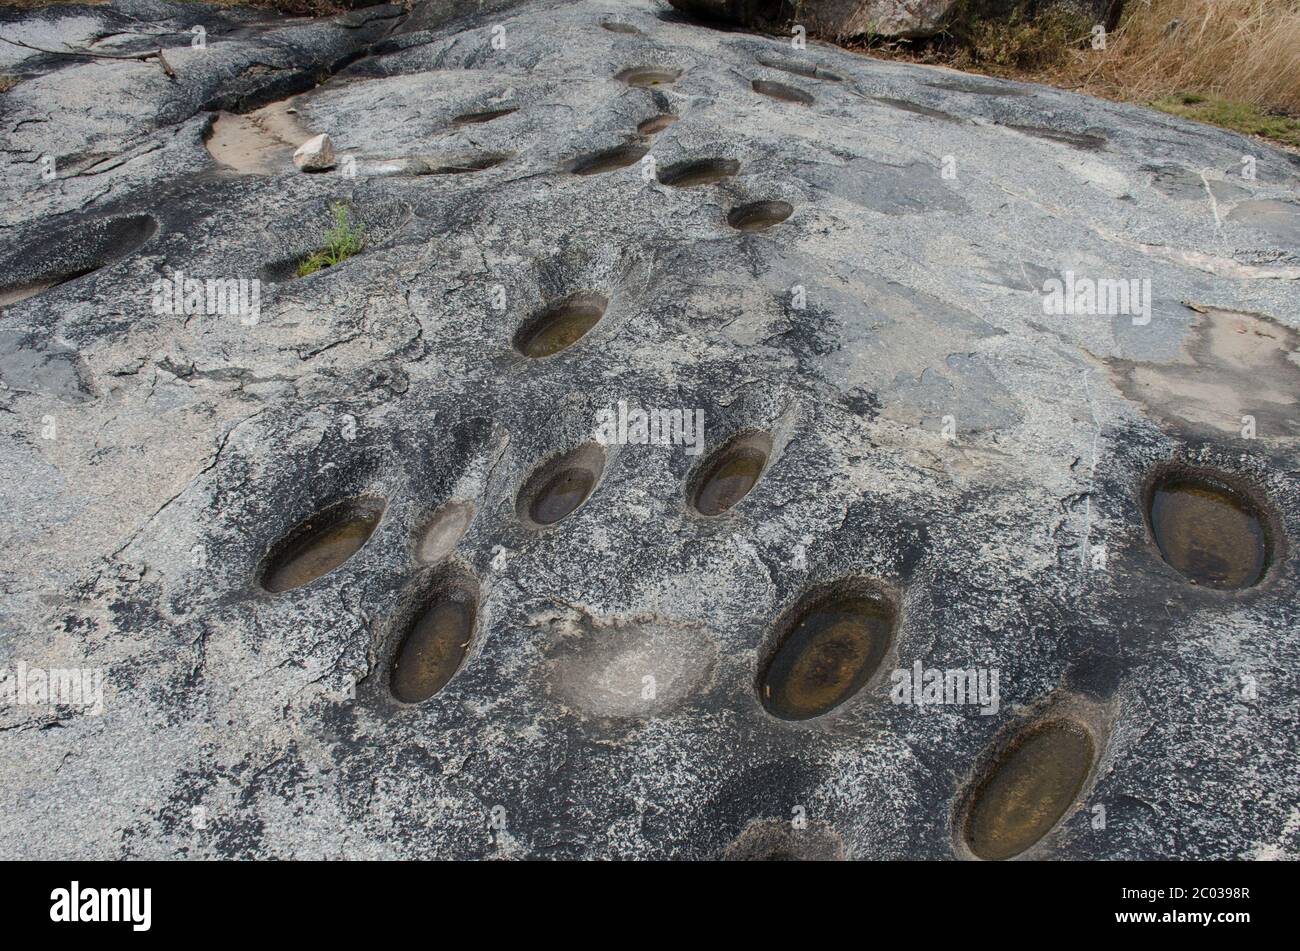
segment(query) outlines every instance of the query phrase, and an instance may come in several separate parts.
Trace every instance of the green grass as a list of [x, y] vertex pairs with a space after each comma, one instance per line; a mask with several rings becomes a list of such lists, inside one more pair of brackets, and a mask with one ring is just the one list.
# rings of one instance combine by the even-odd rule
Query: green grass
[[1199, 121], [1246, 134], [1259, 136], [1300, 148], [1300, 119], [1270, 114], [1253, 105], [1202, 94], [1185, 93], [1158, 99], [1151, 103], [1153, 107], [1170, 114]]
[[359, 225], [349, 224], [347, 207], [339, 202], [331, 205], [331, 212], [334, 218], [334, 224], [325, 234], [323, 247], [302, 260], [298, 265], [297, 272], [298, 277], [304, 277], [328, 267], [333, 266], [357, 254], [364, 248], [365, 240], [364, 229]]

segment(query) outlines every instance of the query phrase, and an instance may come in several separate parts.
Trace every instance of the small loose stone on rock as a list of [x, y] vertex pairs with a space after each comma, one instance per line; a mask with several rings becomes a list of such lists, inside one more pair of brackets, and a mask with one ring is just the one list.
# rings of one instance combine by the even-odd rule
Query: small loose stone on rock
[[331, 138], [326, 134], [320, 134], [303, 143], [295, 152], [293, 156], [293, 162], [301, 171], [308, 172], [327, 171], [335, 166], [335, 153]]

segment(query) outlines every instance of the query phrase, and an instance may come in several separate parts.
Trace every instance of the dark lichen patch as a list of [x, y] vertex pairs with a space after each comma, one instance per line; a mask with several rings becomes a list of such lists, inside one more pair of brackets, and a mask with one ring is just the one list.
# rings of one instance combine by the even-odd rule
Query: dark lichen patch
[[363, 547], [378, 526], [385, 508], [385, 500], [375, 497], [361, 497], [336, 504], [314, 515], [296, 527], [270, 550], [258, 572], [261, 587], [270, 593], [280, 593], [303, 586], [329, 573], [347, 561]]
[[1257, 584], [1265, 574], [1270, 559], [1269, 539], [1260, 507], [1244, 493], [1209, 474], [1175, 471], [1155, 480], [1148, 494], [1147, 515], [1149, 530], [1164, 560], [1195, 584], [1222, 590], [1245, 589]]
[[632, 86], [647, 87], [675, 83], [681, 76], [683, 72], [679, 69], [648, 67], [635, 67], [620, 71], [614, 78]]
[[0, 306], [7, 306], [93, 273], [123, 258], [137, 250], [157, 233], [158, 223], [151, 215], [140, 214], [94, 221], [79, 228], [58, 233], [6, 259], [0, 266]]
[[760, 57], [758, 61], [760, 65], [770, 68], [811, 79], [815, 79], [834, 82], [843, 82], [843, 77], [838, 74], [815, 65], [794, 62], [765, 57]]
[[82, 354], [75, 348], [61, 344], [45, 333], [32, 333], [17, 329], [0, 329], [0, 391], [19, 392], [49, 396], [61, 401], [80, 403], [94, 399], [98, 391], [94, 376]]
[[1141, 170], [1151, 173], [1153, 187], [1167, 197], [1183, 201], [1205, 201], [1207, 189], [1217, 202], [1233, 203], [1249, 195], [1249, 191], [1230, 182], [1211, 178], [1203, 178], [1200, 172], [1178, 164], [1144, 165]]
[[975, 80], [940, 80], [924, 84], [933, 88], [969, 94], [1002, 97], [1023, 97], [1031, 94], [1027, 91], [1015, 87], [989, 82], [982, 82]]
[[953, 123], [961, 123], [963, 120], [946, 112], [913, 102], [889, 97], [872, 97], [875, 101], [894, 109]]
[[1077, 801], [1095, 764], [1096, 751], [1091, 732], [1071, 719], [1062, 718], [1035, 725], [1016, 737], [1001, 754], [970, 797], [964, 828], [965, 841], [976, 858], [991, 860], [1009, 859], [1023, 853], [1050, 832]]
[[1066, 145], [1084, 151], [1099, 152], [1104, 150], [1108, 140], [1102, 135], [1091, 133], [1080, 133], [1040, 126], [1008, 123], [1004, 127], [1038, 138]]
[[473, 642], [478, 598], [474, 586], [459, 584], [444, 584], [436, 587], [405, 634], [394, 659], [390, 683], [393, 696], [402, 703], [419, 703], [429, 699], [443, 689], [461, 668]]
[[569, 171], [578, 175], [592, 175], [610, 172], [636, 164], [648, 153], [650, 147], [641, 143], [629, 143], [624, 145], [585, 155], [571, 161], [568, 166]]
[[873, 676], [890, 650], [897, 621], [897, 612], [891, 601], [867, 582], [854, 580], [831, 585], [806, 595], [777, 627], [776, 646], [764, 666], [757, 685], [761, 702], [770, 714], [788, 720], [804, 720], [824, 715], [855, 695]]
[[660, 114], [645, 120], [638, 124], [637, 131], [643, 135], [654, 135], [664, 130], [674, 123], [678, 121], [678, 117], [670, 114]]
[[760, 478], [768, 462], [772, 448], [772, 438], [767, 432], [751, 431], [735, 436], [704, 460], [689, 484], [688, 494], [693, 508], [701, 514], [710, 517], [720, 515], [732, 508], [752, 490]]
[[769, 200], [749, 203], [733, 209], [729, 212], [727, 219], [731, 227], [744, 231], [760, 231], [765, 230], [788, 219], [793, 212], [793, 206], [787, 202], [778, 200]]
[[517, 112], [517, 108], [512, 107], [481, 111], [460, 114], [452, 119], [453, 125], [480, 124], [489, 122]]
[[555, 524], [579, 508], [593, 492], [604, 470], [605, 456], [603, 448], [595, 442], [588, 442], [542, 465], [529, 477], [518, 497], [516, 509], [521, 522], [532, 528], [539, 528]]
[[601, 319], [608, 304], [605, 296], [593, 291], [580, 291], [551, 304], [521, 328], [515, 336], [513, 344], [518, 352], [531, 358], [547, 357], [568, 349], [589, 332]]
[[1300, 248], [1300, 203], [1268, 199], [1242, 201], [1227, 214], [1227, 219], [1241, 225], [1265, 232], [1277, 239], [1285, 246]]
[[604, 21], [601, 25], [605, 29], [611, 32], [627, 35], [640, 35], [641, 31], [632, 25], [614, 21]]
[[739, 172], [740, 164], [737, 160], [711, 158], [678, 163], [660, 171], [657, 177], [661, 184], [672, 187], [691, 187], [715, 183], [729, 177], [735, 176]]
[[764, 80], [754, 80], [751, 84], [752, 89], [757, 93], [772, 98], [787, 102], [804, 105], [811, 105], [816, 101], [813, 96], [805, 91], [783, 83]]

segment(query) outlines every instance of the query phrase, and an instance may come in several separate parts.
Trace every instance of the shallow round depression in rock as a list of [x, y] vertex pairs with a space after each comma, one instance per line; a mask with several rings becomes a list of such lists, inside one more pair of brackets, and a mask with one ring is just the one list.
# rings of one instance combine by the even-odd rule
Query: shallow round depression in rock
[[460, 125], [486, 123], [514, 113], [518, 110], [513, 107], [466, 113], [457, 116], [452, 120], [453, 124]]
[[438, 587], [411, 624], [395, 656], [391, 678], [391, 689], [395, 698], [404, 703], [417, 703], [427, 700], [443, 689], [461, 667], [472, 643], [477, 612], [477, 593], [469, 586]]
[[1245, 495], [1208, 475], [1189, 473], [1176, 473], [1161, 478], [1152, 486], [1148, 500], [1148, 520], [1151, 533], [1164, 560], [1194, 583], [1217, 589], [1244, 589], [1259, 583], [1267, 568], [1270, 554], [1268, 537], [1259, 507]]
[[426, 565], [435, 565], [446, 559], [454, 550], [467, 531], [476, 511], [473, 503], [468, 501], [450, 501], [436, 510], [418, 533], [414, 551], [416, 561]]
[[124, 258], [140, 248], [158, 232], [158, 222], [146, 213], [113, 218], [96, 219], [72, 229], [63, 229], [6, 258], [0, 265], [0, 307], [8, 306], [97, 271]]
[[864, 582], [847, 582], [806, 595], [783, 623], [777, 646], [765, 665], [758, 683], [761, 703], [772, 714], [785, 720], [804, 720], [824, 715], [853, 696], [872, 678], [889, 650], [896, 624], [896, 609], [883, 595]]
[[580, 291], [550, 305], [523, 327], [515, 336], [513, 344], [517, 351], [530, 358], [540, 358], [553, 355], [569, 348], [589, 332], [603, 316], [609, 301], [602, 295], [593, 291]]
[[753, 90], [760, 94], [783, 101], [804, 105], [811, 105], [816, 101], [812, 95], [802, 90], [784, 83], [762, 80], [754, 80], [751, 85]]
[[655, 86], [673, 83], [682, 76], [681, 70], [677, 69], [652, 67], [636, 67], [623, 70], [617, 74], [614, 78], [632, 86]]
[[470, 174], [495, 167], [511, 157], [509, 153], [501, 152], [482, 152], [458, 154], [436, 157], [426, 161], [428, 171], [424, 174], [445, 175]]
[[[550, 692], [569, 710], [584, 716], [604, 719], [661, 717], [696, 697], [713, 676], [718, 654], [717, 643], [701, 629], [660, 618], [645, 617], [597, 624], [581, 623], [549, 649], [547, 669]], [[647, 690], [647, 675], [654, 689]]]
[[684, 162], [676, 164], [660, 171], [657, 176], [661, 184], [671, 187], [691, 187], [715, 183], [729, 177], [736, 176], [741, 164], [735, 160], [711, 158]]
[[764, 432], [748, 432], [735, 437], [707, 458], [691, 481], [690, 500], [695, 510], [704, 516], [718, 516], [732, 508], [751, 491], [761, 477], [770, 456], [772, 447], [771, 436]]
[[363, 497], [336, 504], [314, 515], [296, 527], [269, 552], [259, 573], [261, 586], [268, 592], [280, 593], [303, 586], [329, 573], [344, 563], [365, 545], [379, 523], [385, 508], [385, 500], [375, 497]]
[[733, 209], [728, 214], [728, 222], [732, 227], [742, 231], [763, 231], [786, 220], [793, 212], [793, 206], [787, 202], [778, 200], [752, 202]]
[[972, 853], [981, 859], [998, 860], [1015, 857], [1035, 844], [1053, 828], [1076, 801], [1092, 769], [1096, 752], [1091, 733], [1081, 725], [1069, 719], [1057, 719], [1030, 728], [1009, 744], [971, 798], [965, 829], [966, 841]]
[[649, 152], [649, 146], [639, 143], [631, 143], [585, 155], [572, 161], [569, 165], [569, 170], [574, 174], [586, 176], [610, 172], [636, 164]]
[[557, 523], [580, 507], [593, 492], [603, 472], [606, 457], [601, 446], [593, 441], [581, 445], [569, 452], [542, 465], [528, 479], [518, 498], [517, 511], [520, 520], [531, 527], [544, 527]]
[[662, 131], [678, 121], [678, 116], [666, 113], [650, 117], [637, 125], [637, 132], [643, 135], [653, 135]]

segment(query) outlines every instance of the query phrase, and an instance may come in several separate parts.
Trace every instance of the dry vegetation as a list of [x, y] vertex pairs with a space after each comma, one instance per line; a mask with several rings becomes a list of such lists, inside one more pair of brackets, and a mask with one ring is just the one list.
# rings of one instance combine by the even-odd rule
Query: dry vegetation
[[982, 20], [959, 9], [950, 27], [935, 41], [922, 45], [872, 42], [861, 45], [877, 53], [1052, 84], [1122, 101], [1137, 102], [1300, 147], [1300, 0], [1128, 0], [1118, 28], [1107, 37], [1104, 49], [1094, 49], [1090, 41], [1091, 22], [1066, 4], [1041, 10], [1035, 16], [1015, 15], [1007, 22]]
[[1300, 116], [1300, 0], [1130, 0], [1131, 7], [1118, 33], [1093, 68], [1100, 78], [1130, 91], [1137, 98], [1153, 99], [1186, 91], [1251, 104], [1263, 110]]

